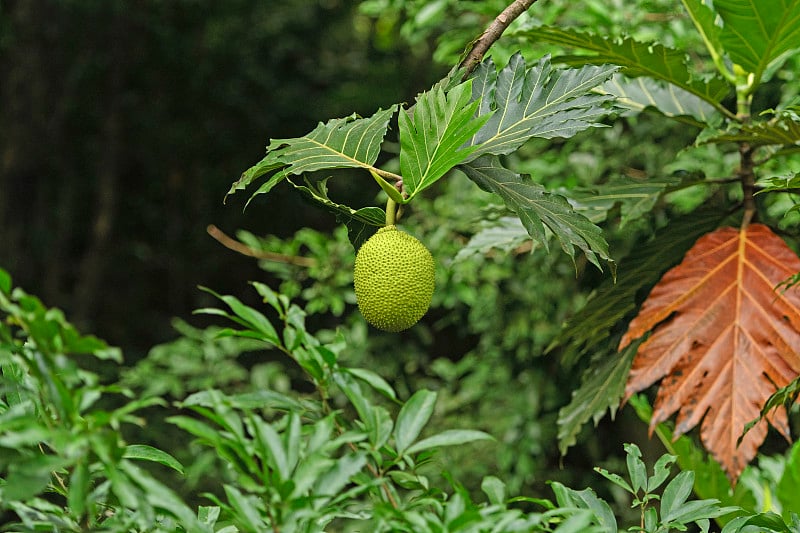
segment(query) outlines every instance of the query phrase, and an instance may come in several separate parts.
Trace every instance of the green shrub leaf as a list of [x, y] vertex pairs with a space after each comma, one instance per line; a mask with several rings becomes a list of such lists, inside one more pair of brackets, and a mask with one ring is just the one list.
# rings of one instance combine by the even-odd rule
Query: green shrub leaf
[[436, 393], [425, 389], [421, 389], [412, 395], [412, 396], [402, 407], [397, 417], [394, 432], [394, 437], [398, 453], [404, 453], [409, 447], [415, 441], [433, 413], [437, 397]]

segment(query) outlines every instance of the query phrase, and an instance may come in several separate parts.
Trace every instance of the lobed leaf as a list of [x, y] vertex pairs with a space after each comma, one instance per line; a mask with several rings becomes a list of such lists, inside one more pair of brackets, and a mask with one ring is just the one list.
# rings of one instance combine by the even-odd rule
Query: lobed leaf
[[714, 0], [714, 8], [724, 22], [720, 36], [720, 40], [732, 62], [739, 65], [748, 72], [754, 74], [756, 82], [760, 82], [764, 73], [773, 61], [778, 60], [784, 53], [797, 48], [800, 42], [800, 0]]
[[657, 44], [640, 42], [630, 38], [616, 39], [569, 29], [544, 26], [520, 32], [523, 37], [581, 49], [592, 53], [594, 55], [567, 56], [558, 58], [561, 62], [572, 65], [595, 64], [613, 64], [621, 66], [625, 75], [632, 77], [645, 76], [664, 81], [674, 85], [704, 100], [721, 112], [726, 113], [720, 102], [731, 91], [731, 87], [723, 78], [715, 77], [702, 80], [692, 78], [690, 69], [686, 66], [686, 57], [684, 52]]
[[581, 428], [592, 418], [595, 426], [609, 409], [613, 418], [625, 391], [625, 383], [635, 352], [635, 348], [624, 350], [618, 353], [606, 355], [604, 360], [594, 365], [590, 365], [582, 380], [580, 387], [573, 391], [570, 403], [559, 410], [557, 422], [558, 426], [558, 441], [561, 454], [565, 455], [569, 447], [575, 444], [577, 436]]
[[491, 58], [483, 62], [475, 70], [473, 81], [473, 98], [480, 101], [479, 114], [484, 115], [493, 113], [480, 130], [470, 139], [469, 144], [477, 147], [471, 158], [486, 154], [501, 155], [513, 152], [532, 137], [550, 138], [557, 137], [570, 137], [592, 126], [598, 126], [596, 121], [608, 113], [612, 96], [590, 92], [609, 78], [618, 68], [610, 65], [597, 66], [587, 65], [577, 69], [553, 70], [549, 57], [544, 57], [535, 66], [527, 67], [521, 53], [516, 53], [510, 59], [508, 64], [498, 73]]
[[800, 147], [800, 121], [795, 113], [778, 116], [768, 121], [756, 121], [743, 124], [732, 124], [725, 130], [710, 128], [702, 132], [697, 140], [698, 144], [735, 142], [740, 143], [746, 142], [755, 147], [773, 145], [788, 147]]
[[[753, 224], [744, 229], [722, 228], [699, 239], [678, 265], [667, 272], [653, 289], [620, 342], [621, 349], [651, 330], [651, 335], [638, 349], [626, 388], [627, 397], [663, 378], [654, 407], [651, 429], [677, 411], [675, 435], [681, 435], [702, 421], [701, 438], [705, 446], [722, 465], [733, 483], [755, 455], [768, 430], [763, 420], [739, 442], [739, 438], [746, 423], [758, 416], [760, 409], [775, 390], [789, 383], [800, 371], [800, 292], [792, 290], [776, 294], [774, 287], [788, 276], [800, 270], [800, 258], [765, 225]], [[789, 432], [786, 411], [780, 408], [767, 418], [775, 428], [788, 438]]]
[[527, 176], [523, 176], [503, 167], [496, 156], [483, 156], [459, 167], [473, 181], [484, 190], [498, 194], [504, 202], [520, 219], [531, 237], [549, 249], [545, 227], [552, 232], [559, 241], [562, 248], [574, 261], [577, 247], [582, 251], [590, 262], [602, 270], [599, 259], [609, 262], [613, 273], [615, 265], [608, 252], [608, 245], [602, 235], [602, 231], [584, 216], [576, 212], [563, 196], [547, 192], [542, 186], [534, 182]]
[[464, 145], [483, 125], [491, 115], [474, 116], [481, 102], [472, 100], [472, 81], [469, 80], [446, 91], [442, 84], [438, 84], [428, 91], [418, 96], [416, 104], [407, 111], [401, 111], [399, 115], [400, 153], [400, 166], [404, 187], [408, 195], [404, 202], [409, 201], [420, 192], [433, 184], [447, 172], [464, 161], [475, 151], [477, 147]]
[[674, 176], [641, 180], [623, 176], [604, 184], [574, 189], [569, 193], [576, 210], [585, 214], [593, 221], [597, 222], [606, 220], [607, 213], [619, 204], [621, 214], [620, 227], [624, 227], [630, 220], [636, 220], [648, 214], [659, 199], [672, 188], [682, 184], [682, 178]]
[[702, 127], [707, 124], [720, 122], [721, 116], [713, 106], [703, 99], [690, 92], [675, 85], [644, 77], [630, 79], [620, 74], [616, 74], [612, 79], [604, 83], [598, 90], [615, 97], [618, 104], [638, 113], [650, 108], [654, 109], [665, 116], [686, 122], [698, 127]]
[[320, 170], [338, 168], [362, 168], [370, 170], [377, 159], [382, 141], [386, 133], [389, 121], [397, 108], [396, 104], [385, 110], [378, 110], [372, 117], [362, 118], [354, 114], [345, 118], [333, 119], [325, 123], [320, 122], [314, 130], [302, 137], [286, 139], [273, 139], [267, 147], [267, 155], [258, 163], [243, 173], [240, 179], [231, 186], [228, 195], [246, 188], [256, 179], [274, 170], [281, 169], [271, 176], [251, 197], [268, 192], [276, 185], [289, 176]]

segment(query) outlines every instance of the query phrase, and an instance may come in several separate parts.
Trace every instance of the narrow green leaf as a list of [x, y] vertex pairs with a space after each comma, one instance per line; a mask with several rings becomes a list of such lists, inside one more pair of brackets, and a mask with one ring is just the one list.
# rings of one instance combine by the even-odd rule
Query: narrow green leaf
[[[280, 339], [273, 325], [262, 313], [243, 303], [236, 297], [228, 295], [221, 295], [208, 288], [201, 287], [201, 289], [213, 295], [224, 302], [234, 313], [240, 320], [235, 321], [251, 329], [258, 334], [258, 338], [277, 346], [280, 346]], [[196, 312], [202, 312], [209, 313], [214, 310], [204, 309]], [[219, 312], [210, 314], [223, 314]]]
[[467, 260], [474, 255], [485, 255], [493, 249], [497, 249], [505, 253], [510, 253], [526, 243], [530, 243], [532, 239], [518, 217], [501, 217], [496, 220], [481, 222], [481, 229], [471, 237], [467, 244], [462, 247], [454, 258], [455, 261]]
[[[313, 183], [307, 179], [304, 181], [305, 185], [299, 185], [290, 180], [290, 183], [309, 200], [321, 206], [336, 215], [345, 219], [349, 219], [373, 226], [382, 226], [385, 221], [385, 213], [379, 208], [372, 207], [370, 208], [354, 209], [346, 205], [335, 202], [329, 198], [328, 193], [327, 182], [329, 178], [326, 178], [315, 183]], [[398, 190], [392, 187], [396, 193]]]
[[273, 170], [281, 169], [276, 173], [250, 197], [269, 192], [272, 188], [288, 176], [325, 169], [342, 168], [362, 168], [370, 170], [377, 159], [382, 141], [387, 130], [389, 121], [397, 109], [396, 105], [386, 110], [379, 110], [371, 118], [362, 118], [354, 114], [348, 117], [330, 120], [326, 123], [320, 123], [313, 131], [302, 137], [287, 139], [274, 139], [268, 144], [266, 157], [260, 162], [246, 171], [238, 181], [233, 184], [228, 194], [244, 189], [254, 180]]
[[608, 252], [608, 245], [602, 235], [602, 230], [582, 215], [576, 212], [566, 199], [562, 196], [550, 193], [528, 176], [523, 176], [503, 167], [496, 156], [484, 156], [459, 167], [473, 181], [484, 190], [498, 194], [504, 202], [520, 219], [531, 237], [549, 249], [545, 227], [555, 235], [564, 251], [574, 260], [576, 253], [576, 247], [583, 251], [589, 261], [602, 270], [598, 259], [608, 261], [614, 272], [614, 264]]
[[550, 138], [557, 137], [569, 137], [592, 126], [597, 126], [597, 120], [608, 114], [611, 96], [590, 92], [596, 87], [610, 78], [617, 68], [609, 65], [599, 66], [584, 66], [579, 69], [553, 70], [549, 57], [544, 57], [535, 66], [527, 67], [521, 54], [516, 53], [498, 74], [491, 58], [478, 65], [474, 76], [473, 93], [474, 99], [480, 99], [480, 114], [493, 113], [486, 123], [470, 140], [469, 144], [478, 148], [469, 158], [485, 154], [503, 155], [513, 152], [532, 137]]
[[701, 128], [707, 124], [718, 124], [721, 120], [721, 116], [711, 104], [692, 93], [675, 85], [661, 82], [647, 77], [628, 78], [618, 73], [609, 81], [603, 84], [598, 90], [615, 97], [618, 104], [638, 113], [648, 109], [654, 109], [666, 117], [673, 118]]
[[647, 479], [646, 467], [642, 459], [641, 452], [637, 445], [630, 443], [623, 445], [626, 452], [626, 463], [633, 490], [638, 494], [639, 491], [647, 488]]
[[570, 403], [560, 409], [557, 422], [559, 448], [562, 454], [566, 454], [568, 448], [576, 443], [577, 436], [585, 423], [592, 419], [595, 426], [608, 410], [614, 417], [624, 390], [628, 373], [638, 346], [638, 342], [635, 347], [628, 346], [622, 352], [608, 355], [605, 360], [597, 364], [590, 366], [584, 375], [580, 387], [573, 392]]
[[402, 407], [397, 417], [394, 431], [394, 435], [397, 451], [401, 454], [407, 450], [411, 444], [415, 441], [433, 413], [437, 396], [435, 392], [423, 389], [421, 389], [414, 394]]
[[177, 519], [186, 531], [207, 531], [200, 523], [195, 514], [176, 493], [141, 469], [128, 462], [124, 461], [119, 464], [120, 470], [125, 474], [127, 478], [133, 481], [141, 488], [145, 498], [152, 507], [165, 511]]
[[185, 472], [180, 462], [168, 453], [154, 447], [147, 445], [127, 445], [124, 450], [122, 457], [124, 458], [156, 462], [168, 467], [182, 474]]
[[265, 421], [259, 416], [250, 413], [248, 420], [250, 423], [250, 429], [254, 434], [254, 439], [257, 446], [261, 461], [271, 466], [278, 474], [281, 481], [289, 480], [291, 474], [288, 461], [287, 452], [281, 439], [278, 433], [273, 426]]
[[358, 378], [383, 395], [392, 400], [397, 400], [397, 396], [393, 388], [386, 380], [376, 373], [370, 370], [362, 368], [351, 368], [343, 368], [342, 370]]
[[533, 40], [539, 40], [592, 52], [594, 55], [567, 56], [558, 58], [561, 62], [574, 65], [597, 64], [613, 64], [621, 66], [625, 75], [632, 77], [646, 76], [668, 82], [701, 98], [725, 114], [727, 112], [719, 102], [733, 89], [723, 78], [715, 77], [706, 80], [692, 79], [692, 74], [686, 64], [686, 56], [684, 52], [657, 44], [640, 42], [627, 37], [620, 40], [570, 29], [543, 26], [522, 32], [521, 35]]
[[86, 460], [80, 460], [75, 465], [69, 481], [68, 496], [67, 502], [71, 513], [73, 513], [76, 520], [80, 521], [87, 510], [87, 505], [91, 505], [88, 498], [88, 494], [90, 486], [90, 477], [88, 463]]
[[632, 495], [635, 495], [636, 493], [628, 482], [618, 474], [610, 472], [604, 469], [599, 467], [595, 467], [594, 470], [608, 480]]
[[714, 7], [724, 22], [720, 38], [721, 42], [733, 63], [739, 65], [748, 72], [754, 74], [756, 82], [762, 81], [762, 76], [771, 63], [790, 50], [798, 48], [800, 44], [800, 0], [713, 0]]
[[407, 448], [406, 453], [411, 454], [418, 453], [424, 450], [445, 446], [459, 445], [480, 440], [494, 440], [494, 437], [487, 433], [475, 430], [445, 430], [445, 431], [424, 439], [418, 441]]
[[401, 149], [400, 158], [400, 166], [405, 190], [408, 194], [408, 198], [402, 201], [408, 202], [418, 193], [430, 186], [452, 168], [466, 160], [469, 155], [475, 151], [477, 147], [464, 145], [482, 126], [491, 115], [475, 117], [475, 113], [479, 105], [479, 101], [471, 101], [471, 79], [446, 92], [441, 85], [434, 86], [431, 90], [421, 94], [412, 108], [399, 114], [399, 128]]
[[346, 486], [352, 476], [356, 475], [366, 464], [366, 455], [363, 453], [355, 453], [346, 455], [338, 459], [332, 468], [320, 476], [315, 483], [314, 493], [321, 496], [334, 496]]
[[261, 533], [269, 529], [262, 519], [253, 497], [242, 494], [236, 487], [226, 484], [223, 487], [227, 497], [228, 501], [235, 512], [235, 520], [236, 524], [242, 527], [247, 531], [251, 533]]

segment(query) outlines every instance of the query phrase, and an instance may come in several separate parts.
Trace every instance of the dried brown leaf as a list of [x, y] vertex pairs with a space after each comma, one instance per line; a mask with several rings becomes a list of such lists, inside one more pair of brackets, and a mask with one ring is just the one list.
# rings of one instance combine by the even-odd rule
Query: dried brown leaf
[[[800, 258], [765, 225], [753, 224], [746, 229], [723, 228], [701, 237], [688, 252], [680, 264], [667, 272], [653, 289], [620, 343], [620, 350], [652, 329], [652, 334], [640, 347], [634, 360], [626, 388], [626, 398], [662, 379], [654, 406], [650, 430], [677, 411], [675, 437], [682, 435], [702, 421], [700, 435], [703, 443], [721, 465], [734, 483], [766, 437], [768, 426], [763, 419], [737, 444], [745, 424], [756, 418], [770, 395], [800, 374], [800, 291], [794, 288], [782, 293], [774, 290], [779, 283], [800, 270]], [[789, 433], [786, 410], [780, 407], [769, 418], [769, 422], [788, 439]]]

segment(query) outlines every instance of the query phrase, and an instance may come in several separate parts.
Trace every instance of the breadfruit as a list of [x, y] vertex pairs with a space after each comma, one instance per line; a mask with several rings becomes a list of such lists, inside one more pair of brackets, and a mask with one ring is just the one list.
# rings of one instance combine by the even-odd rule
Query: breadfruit
[[354, 288], [359, 309], [366, 320], [376, 328], [391, 332], [398, 332], [409, 328], [420, 320], [430, 306], [435, 284], [435, 266], [431, 252], [417, 239], [391, 225], [380, 229], [361, 246], [356, 256], [354, 272]]

